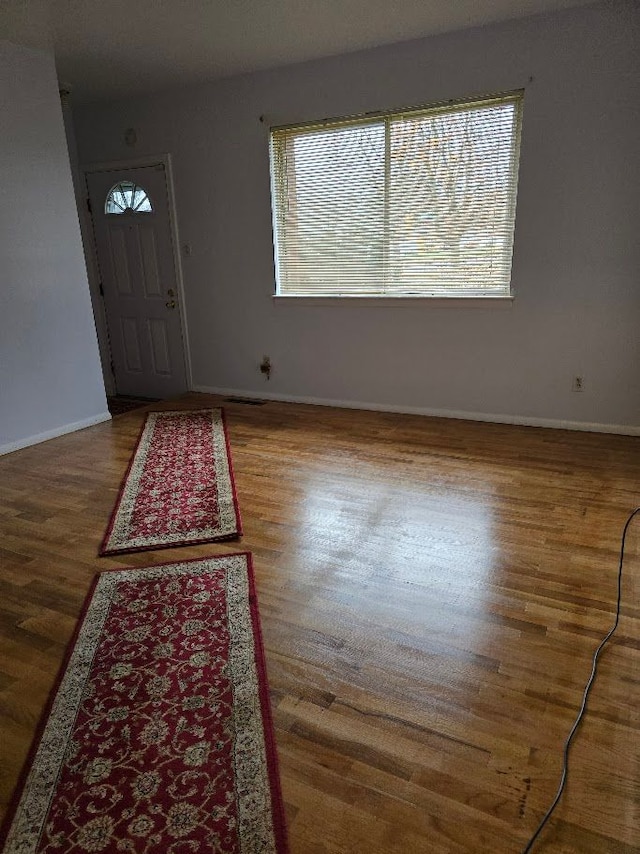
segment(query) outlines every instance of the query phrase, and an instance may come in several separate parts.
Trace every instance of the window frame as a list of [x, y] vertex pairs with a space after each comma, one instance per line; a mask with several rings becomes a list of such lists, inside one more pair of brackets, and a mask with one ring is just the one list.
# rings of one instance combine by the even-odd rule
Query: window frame
[[[419, 106], [272, 126], [269, 129], [269, 152], [273, 247], [275, 276], [275, 289], [272, 295], [274, 301], [286, 303], [303, 303], [317, 305], [353, 304], [358, 305], [412, 305], [428, 303], [435, 306], [446, 307], [461, 305], [480, 307], [491, 305], [509, 307], [514, 299], [513, 264], [524, 101], [524, 88], [423, 104]], [[311, 293], [282, 292], [280, 283], [282, 258], [279, 249], [279, 232], [277, 195], [282, 193], [282, 183], [277, 174], [274, 134], [299, 131], [306, 133], [320, 130], [356, 127], [383, 121], [387, 123], [394, 120], [413, 119], [426, 115], [444, 114], [509, 102], [514, 103], [515, 111], [512, 136], [510, 142], [513, 153], [510, 165], [510, 176], [503, 186], [509, 187], [508, 204], [508, 216], [509, 222], [508, 245], [501, 256], [508, 260], [508, 287], [494, 292], [481, 291], [462, 293], [460, 288], [449, 293], [443, 288], [436, 291], [386, 293], [382, 290], [363, 293], [345, 291], [340, 293], [325, 292]]]

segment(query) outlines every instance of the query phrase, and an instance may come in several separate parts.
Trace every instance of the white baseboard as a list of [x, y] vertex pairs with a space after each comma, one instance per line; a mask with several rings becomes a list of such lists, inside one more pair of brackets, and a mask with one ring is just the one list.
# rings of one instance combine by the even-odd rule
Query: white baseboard
[[0, 455], [2, 455], [73, 432], [110, 420], [112, 415], [108, 412], [103, 412], [98, 415], [79, 421], [63, 425], [57, 428], [27, 437], [14, 442], [11, 442], [0, 446]]
[[321, 398], [250, 391], [245, 389], [237, 389], [201, 386], [196, 385], [191, 389], [195, 392], [286, 402], [345, 408], [420, 415], [434, 417], [549, 428], [636, 436], [640, 436], [640, 426], [607, 424], [513, 415], [473, 412], [398, 405], [328, 399]]

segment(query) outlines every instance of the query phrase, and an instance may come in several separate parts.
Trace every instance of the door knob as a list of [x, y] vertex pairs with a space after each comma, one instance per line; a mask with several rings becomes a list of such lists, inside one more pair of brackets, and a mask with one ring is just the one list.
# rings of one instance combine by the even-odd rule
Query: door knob
[[166, 302], [166, 307], [169, 309], [175, 309], [176, 305], [176, 301], [173, 299], [170, 300]]

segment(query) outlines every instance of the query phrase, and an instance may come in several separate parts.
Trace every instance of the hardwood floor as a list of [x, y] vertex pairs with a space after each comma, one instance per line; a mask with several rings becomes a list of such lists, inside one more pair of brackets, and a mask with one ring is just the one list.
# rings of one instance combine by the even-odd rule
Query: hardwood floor
[[[259, 407], [225, 402], [244, 532], [242, 541], [100, 559], [96, 553], [144, 415], [138, 410], [97, 426], [0, 458], [0, 802], [5, 810], [91, 579], [96, 571], [243, 549], [253, 552], [292, 854], [409, 854], [520, 853], [555, 793], [560, 773], [562, 745], [577, 710], [595, 646], [612, 623], [620, 534], [628, 513], [640, 503], [640, 442], [632, 438], [271, 403]], [[573, 752], [566, 795], [534, 850], [559, 854], [626, 854], [640, 850], [640, 518], [628, 534], [621, 624], [605, 654]], [[192, 394], [166, 408], [219, 405], [220, 398]]]

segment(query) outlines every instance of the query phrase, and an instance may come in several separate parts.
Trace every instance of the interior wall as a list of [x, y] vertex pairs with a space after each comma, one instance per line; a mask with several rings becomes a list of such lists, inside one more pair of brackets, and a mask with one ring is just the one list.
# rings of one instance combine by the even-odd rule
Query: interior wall
[[91, 303], [97, 333], [103, 383], [107, 395], [116, 395], [115, 375], [111, 372], [111, 355], [108, 332], [108, 327], [104, 302], [100, 293], [100, 279], [94, 247], [93, 224], [87, 205], [87, 190], [85, 175], [79, 162], [72, 107], [72, 95], [70, 91], [67, 97], [61, 100], [64, 127], [82, 243], [84, 259], [87, 270]]
[[53, 55], [0, 40], [0, 191], [0, 268], [2, 304], [0, 318], [0, 453], [5, 452], [109, 418], [101, 373], [66, 144]]
[[[128, 159], [167, 151], [173, 156], [180, 241], [192, 250], [183, 259], [194, 387], [204, 389], [229, 389], [246, 394], [326, 401], [513, 421], [640, 431], [640, 310], [639, 171], [636, 143], [639, 137], [640, 6], [621, 0], [556, 14], [479, 28], [199, 85], [151, 97], [83, 108], [76, 113], [80, 156], [84, 162]], [[412, 300], [394, 306], [350, 301], [315, 303], [274, 300], [267, 125], [413, 105], [522, 87], [526, 90], [513, 270], [512, 304], [446, 304]], [[257, 368], [263, 355], [271, 356], [273, 375], [267, 382]], [[126, 146], [125, 129], [136, 129], [137, 146]], [[584, 377], [584, 392], [571, 392], [573, 376]]]

